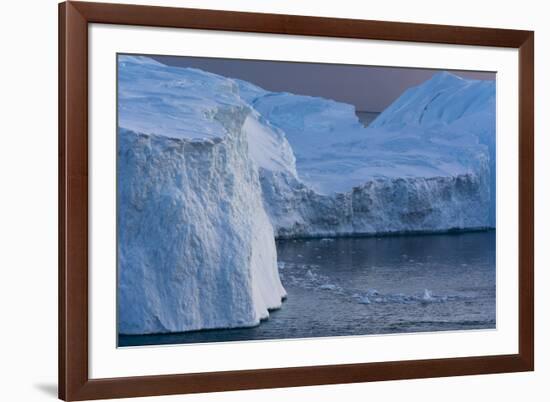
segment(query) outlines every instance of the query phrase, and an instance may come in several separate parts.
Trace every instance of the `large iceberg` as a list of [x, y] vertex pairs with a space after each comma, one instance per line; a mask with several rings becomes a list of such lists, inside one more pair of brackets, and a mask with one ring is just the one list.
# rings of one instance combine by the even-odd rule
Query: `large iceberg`
[[118, 328], [120, 334], [136, 334], [174, 332], [210, 328], [252, 326], [268, 316], [268, 309], [279, 307], [285, 294], [278, 275], [273, 230], [264, 209], [257, 169], [249, 156], [246, 132], [242, 128], [251, 113], [249, 106], [239, 98], [237, 85], [230, 80], [196, 70], [171, 68], [145, 58], [119, 56], [119, 83], [118, 176]]
[[399, 98], [366, 129], [359, 121], [353, 106], [327, 99], [284, 93], [270, 93], [239, 80], [242, 96], [272, 127], [271, 132], [283, 132], [288, 145], [279, 147], [281, 155], [286, 155], [290, 147], [296, 162], [286, 169], [272, 169], [262, 157], [253, 156], [259, 166], [265, 204], [278, 237], [313, 236], [438, 231], [492, 228], [495, 224], [495, 85], [492, 81], [465, 80], [449, 73], [439, 73], [420, 86], [408, 90]]

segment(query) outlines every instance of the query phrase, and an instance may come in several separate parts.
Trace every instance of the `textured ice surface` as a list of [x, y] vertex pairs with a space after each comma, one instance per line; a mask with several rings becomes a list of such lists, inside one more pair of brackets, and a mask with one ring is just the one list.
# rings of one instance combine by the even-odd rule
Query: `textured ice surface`
[[315, 236], [364, 233], [430, 231], [495, 227], [495, 84], [490, 81], [465, 80], [449, 73], [440, 73], [418, 87], [409, 89], [367, 128], [359, 122], [352, 106], [330, 100], [286, 93], [269, 93], [248, 83], [239, 82], [247, 100], [262, 117], [285, 134], [296, 161], [287, 171], [270, 169], [259, 163], [265, 203], [278, 236]]
[[120, 57], [119, 96], [120, 114], [118, 140], [118, 324], [120, 334], [137, 334], [186, 331], [198, 329], [257, 325], [268, 313], [268, 309], [279, 307], [285, 293], [278, 275], [273, 230], [263, 207], [258, 172], [248, 153], [247, 138], [242, 128], [252, 110], [235, 94], [236, 86], [227, 80], [197, 71], [166, 67], [140, 58]]
[[[447, 72], [442, 72], [423, 84], [408, 90], [370, 125], [373, 129], [380, 128], [386, 131], [399, 132], [414, 128], [414, 132], [426, 142], [447, 152], [447, 158], [452, 158], [467, 171], [482, 176], [481, 181], [488, 187], [483, 190], [490, 195], [489, 206], [481, 205], [489, 216], [489, 226], [494, 228], [496, 216], [496, 93], [495, 81], [473, 80], [463, 79]], [[444, 159], [444, 154], [439, 159]]]

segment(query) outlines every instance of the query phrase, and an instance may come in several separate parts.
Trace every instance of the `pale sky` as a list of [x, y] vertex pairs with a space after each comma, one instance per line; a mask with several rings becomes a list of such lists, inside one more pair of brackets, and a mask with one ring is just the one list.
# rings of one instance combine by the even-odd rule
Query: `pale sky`
[[[357, 110], [378, 112], [384, 109], [406, 89], [419, 84], [430, 78], [437, 70], [410, 68], [379, 67], [336, 64], [308, 63], [211, 58], [171, 56], [153, 56], [156, 60], [168, 65], [196, 68], [229, 77], [243, 79], [270, 91], [291, 93], [323, 97], [355, 105]], [[446, 70], [466, 78], [495, 80], [496, 74], [492, 72], [481, 72]]]

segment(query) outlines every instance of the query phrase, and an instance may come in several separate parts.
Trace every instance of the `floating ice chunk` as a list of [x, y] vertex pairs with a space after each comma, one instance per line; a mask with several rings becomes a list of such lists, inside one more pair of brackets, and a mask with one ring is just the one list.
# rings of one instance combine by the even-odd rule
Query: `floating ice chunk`
[[371, 296], [376, 296], [380, 294], [376, 289], [368, 289], [367, 292], [368, 295]]
[[427, 289], [425, 289], [422, 298], [422, 300], [427, 302], [435, 300], [431, 291]]

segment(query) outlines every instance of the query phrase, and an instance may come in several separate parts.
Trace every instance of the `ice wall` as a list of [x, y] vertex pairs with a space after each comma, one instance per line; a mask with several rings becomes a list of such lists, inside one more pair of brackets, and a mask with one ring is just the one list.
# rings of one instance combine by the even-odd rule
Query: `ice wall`
[[373, 121], [370, 127], [389, 131], [398, 132], [410, 127], [420, 132], [423, 138], [432, 143], [455, 148], [455, 153], [462, 152], [455, 157], [464, 165], [474, 171], [479, 170], [479, 161], [487, 161], [489, 177], [486, 182], [490, 198], [488, 209], [490, 227], [495, 227], [496, 221], [496, 82], [489, 80], [472, 80], [464, 79], [447, 72], [441, 72], [423, 84], [409, 89]]
[[439, 73], [423, 84], [407, 91], [367, 128], [358, 122], [353, 106], [326, 99], [283, 93], [269, 93], [248, 83], [238, 82], [244, 97], [269, 124], [283, 133], [295, 157], [295, 167], [274, 170], [252, 155], [259, 165], [265, 204], [278, 236], [311, 236], [430, 231], [489, 228], [495, 226], [495, 86], [493, 81], [465, 80], [449, 73]]
[[236, 86], [229, 80], [195, 70], [165, 67], [148, 59], [122, 56], [119, 61], [119, 123], [117, 152], [118, 236], [118, 327], [121, 334], [137, 334], [185, 331], [200, 329], [251, 326], [268, 316], [268, 309], [279, 307], [285, 293], [278, 276], [273, 229], [263, 207], [258, 171], [248, 154], [248, 140], [243, 127], [251, 111], [248, 105], [240, 100]]

